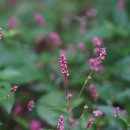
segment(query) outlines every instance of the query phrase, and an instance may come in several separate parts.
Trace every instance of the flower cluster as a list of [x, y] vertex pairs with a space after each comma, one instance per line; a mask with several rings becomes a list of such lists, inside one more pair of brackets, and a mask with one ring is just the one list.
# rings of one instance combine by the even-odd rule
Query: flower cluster
[[106, 48], [100, 48], [100, 52], [99, 57], [95, 58], [91, 58], [88, 63], [90, 64], [88, 65], [90, 65], [92, 70], [96, 72], [103, 70], [102, 66], [99, 65], [103, 62], [104, 59], [105, 61], [106, 52]]
[[33, 109], [35, 104], [34, 100], [30, 100], [28, 103], [27, 107], [29, 111], [33, 111], [31, 110]]
[[119, 115], [120, 109], [119, 107], [116, 107], [114, 111], [115, 118], [116, 117], [120, 116]]
[[63, 127], [64, 123], [64, 116], [60, 116], [59, 121], [57, 126], [57, 130], [64, 130], [64, 125]]
[[99, 116], [103, 116], [103, 112], [100, 110], [95, 110], [94, 109], [93, 114], [98, 117]]
[[87, 128], [89, 128], [92, 124], [94, 120], [94, 118], [92, 117], [90, 117], [87, 123]]
[[64, 53], [62, 52], [60, 55], [60, 61], [59, 59], [61, 70], [62, 75], [63, 73], [64, 79], [67, 79], [69, 75], [67, 65], [67, 60], [66, 62], [67, 59]]
[[12, 92], [16, 92], [18, 88], [18, 86], [14, 85], [16, 86], [14, 86], [9, 90]]

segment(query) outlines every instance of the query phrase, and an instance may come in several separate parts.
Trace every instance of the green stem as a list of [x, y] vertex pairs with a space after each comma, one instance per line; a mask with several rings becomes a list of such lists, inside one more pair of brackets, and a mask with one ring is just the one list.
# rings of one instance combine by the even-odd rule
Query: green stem
[[[89, 79], [88, 80], [88, 76], [81, 90], [76, 99], [80, 97], [82, 93], [85, 88], [86, 84], [87, 84]], [[93, 72], [94, 71], [90, 71], [92, 72], [88, 75], [91, 76]]]

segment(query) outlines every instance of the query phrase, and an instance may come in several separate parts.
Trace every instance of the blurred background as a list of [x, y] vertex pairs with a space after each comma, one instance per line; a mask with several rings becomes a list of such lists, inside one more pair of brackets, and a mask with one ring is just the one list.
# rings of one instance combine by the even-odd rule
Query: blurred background
[[[19, 85], [17, 92], [13, 93], [9, 99], [4, 99], [0, 101], [0, 130], [39, 130], [56, 129], [60, 114], [66, 116], [64, 90], [65, 86], [59, 65], [59, 55], [62, 50], [66, 55], [68, 63], [68, 69], [70, 74], [69, 81], [67, 84], [69, 91], [73, 93], [73, 96], [71, 102], [75, 107], [70, 122], [71, 130], [82, 130], [86, 124], [89, 117], [93, 115], [92, 111], [95, 109], [99, 109], [104, 112], [104, 116], [102, 117], [95, 118], [94, 123], [90, 129], [93, 130], [97, 129], [104, 130], [123, 130], [125, 125], [114, 117], [114, 107], [119, 106], [121, 109], [121, 115], [130, 122], [129, 112], [130, 113], [130, 52], [130, 0], [111, 0], [107, 1], [103, 0], [42, 0], [0, 0], [0, 26], [2, 29], [3, 34], [0, 43], [0, 98], [7, 95], [13, 85]], [[87, 85], [81, 97], [74, 102], [76, 96], [82, 87], [88, 75], [91, 71], [91, 69], [88, 63], [89, 59], [93, 57], [97, 57], [96, 50], [94, 52], [94, 47], [92, 40], [94, 36], [100, 38], [103, 44], [102, 47], [106, 47], [107, 53], [106, 58], [99, 70], [92, 75], [92, 80]], [[96, 91], [99, 95], [98, 100], [94, 101], [91, 95], [89, 87], [92, 82], [95, 86]], [[88, 104], [89, 108], [83, 118], [77, 126], [76, 122], [82, 113], [84, 104]], [[27, 105], [30, 100], [34, 100], [35, 102], [34, 108], [31, 112], [27, 110]]]

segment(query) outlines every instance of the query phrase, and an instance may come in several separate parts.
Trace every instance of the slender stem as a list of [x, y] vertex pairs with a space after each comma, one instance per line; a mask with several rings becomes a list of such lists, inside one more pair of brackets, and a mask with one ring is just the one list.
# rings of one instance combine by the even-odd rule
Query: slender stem
[[66, 99], [68, 92], [68, 87], [66, 85], [65, 90], [65, 94], [66, 104], [67, 116], [66, 126], [66, 130], [69, 130], [69, 100]]
[[85, 111], [84, 109], [78, 120], [80, 121], [84, 115]]
[[[86, 84], [87, 84], [89, 79], [88, 78], [87, 76], [87, 79], [86, 79], [84, 84], [81, 90], [76, 98], [75, 98], [74, 102], [80, 97], [82, 93], [85, 88]], [[88, 76], [90, 76], [91, 76], [93, 72], [92, 70]], [[74, 105], [71, 109], [71, 111], [72, 111], [75, 106]]]
[[[88, 76], [81, 90], [76, 99], [80, 97], [83, 91], [84, 90], [87, 83], [89, 79], [88, 80]], [[94, 71], [90, 71], [92, 72], [88, 75], [91, 76], [93, 72]]]
[[0, 98], [0, 101], [4, 99], [7, 99], [7, 96], [11, 96], [11, 92], [10, 91], [7, 95]]

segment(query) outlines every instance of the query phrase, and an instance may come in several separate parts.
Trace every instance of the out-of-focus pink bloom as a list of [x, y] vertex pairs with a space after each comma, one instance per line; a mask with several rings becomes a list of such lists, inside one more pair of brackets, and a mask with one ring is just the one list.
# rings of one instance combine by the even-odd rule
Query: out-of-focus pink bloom
[[60, 116], [59, 121], [57, 126], [57, 130], [64, 130], [64, 116]]
[[85, 51], [86, 47], [85, 43], [84, 42], [80, 42], [78, 45], [78, 47], [81, 51]]
[[61, 70], [62, 75], [63, 73], [64, 79], [67, 79], [69, 75], [68, 70], [67, 63], [67, 59], [64, 53], [62, 52], [60, 55], [60, 61], [59, 59]]
[[87, 10], [85, 14], [86, 17], [91, 18], [96, 16], [96, 10], [92, 8], [88, 10]]
[[77, 120], [72, 117], [70, 117], [69, 120], [69, 124], [72, 126], [77, 126], [79, 124], [78, 120]]
[[103, 116], [103, 112], [100, 110], [95, 110], [94, 109], [93, 114], [98, 117], [99, 116]]
[[92, 117], [90, 117], [87, 123], [87, 128], [89, 128], [92, 124], [94, 120], [94, 118]]
[[28, 103], [27, 107], [29, 111], [33, 111], [31, 110], [33, 109], [35, 104], [34, 100], [30, 100]]
[[54, 42], [57, 46], [58, 44], [58, 46], [62, 44], [62, 42], [59, 35], [55, 32], [51, 32], [49, 35], [49, 37], [53, 43]]
[[18, 26], [18, 22], [16, 17], [14, 16], [12, 16], [8, 22], [7, 25], [9, 28], [16, 28]]
[[92, 38], [92, 42], [94, 46], [102, 46], [103, 45], [103, 41], [99, 38], [95, 36]]
[[118, 107], [116, 107], [114, 111], [115, 118], [116, 117], [118, 117], [120, 112], [120, 108]]
[[2, 28], [0, 26], [0, 41], [2, 38]]
[[125, 7], [125, 5], [126, 1], [124, 0], [119, 0], [118, 5], [118, 10], [120, 11], [124, 11]]
[[70, 100], [72, 96], [72, 93], [68, 93], [66, 97], [66, 100]]
[[16, 105], [13, 112], [13, 116], [16, 117], [17, 116], [22, 112], [23, 108], [21, 105]]
[[42, 26], [46, 23], [45, 22], [41, 14], [40, 13], [36, 13], [34, 17], [37, 23], [41, 26]]
[[91, 95], [94, 101], [98, 101], [97, 100], [99, 97], [99, 95], [96, 91], [94, 84], [91, 84], [89, 88], [90, 92]]
[[100, 53], [100, 48], [97, 48], [97, 47], [93, 49], [93, 53], [98, 54]]
[[19, 87], [15, 85], [9, 90], [12, 92], [16, 92], [18, 88]]
[[41, 126], [41, 122], [37, 120], [32, 120], [30, 123], [30, 130], [42, 130]]
[[67, 47], [68, 50], [73, 53], [75, 52], [75, 48], [73, 44], [68, 44]]

